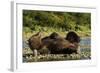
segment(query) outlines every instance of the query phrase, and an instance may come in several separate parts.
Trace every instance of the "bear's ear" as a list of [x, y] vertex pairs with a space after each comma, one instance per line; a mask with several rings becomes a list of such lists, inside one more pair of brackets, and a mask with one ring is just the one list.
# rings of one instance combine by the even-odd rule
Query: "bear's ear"
[[54, 32], [49, 36], [51, 39], [55, 39], [60, 35], [58, 33]]
[[42, 32], [39, 32], [34, 35], [35, 36], [41, 36], [42, 34]]

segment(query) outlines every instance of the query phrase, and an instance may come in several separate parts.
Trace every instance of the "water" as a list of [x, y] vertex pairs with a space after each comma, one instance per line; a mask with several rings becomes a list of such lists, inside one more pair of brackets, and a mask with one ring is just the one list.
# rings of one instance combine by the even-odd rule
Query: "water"
[[87, 37], [86, 38], [82, 38], [80, 42], [80, 46], [82, 46], [80, 48], [81, 52], [85, 51], [86, 52], [90, 52], [91, 50], [91, 38]]
[[27, 41], [28, 40], [23, 40], [23, 50], [25, 48], [29, 48]]
[[83, 38], [82, 38], [80, 42], [80, 46], [81, 56], [82, 54], [81, 59], [91, 59], [91, 38], [87, 37]]
[[80, 42], [80, 45], [85, 46], [91, 46], [91, 38], [87, 37], [83, 38], [82, 38]]

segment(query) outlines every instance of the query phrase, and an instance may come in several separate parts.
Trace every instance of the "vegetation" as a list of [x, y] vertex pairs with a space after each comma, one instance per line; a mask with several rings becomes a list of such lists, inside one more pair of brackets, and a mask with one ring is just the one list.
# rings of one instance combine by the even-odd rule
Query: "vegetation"
[[23, 30], [25, 34], [32, 33], [40, 31], [44, 31], [46, 35], [47, 34], [53, 32], [58, 32], [63, 35], [64, 34], [68, 31], [73, 30], [73, 31], [77, 31], [80, 36], [82, 35], [83, 36], [90, 36], [91, 26], [91, 15], [90, 13], [86, 13], [70, 12], [57, 12], [51, 11], [53, 12], [49, 11], [41, 11], [27, 10], [23, 10]]

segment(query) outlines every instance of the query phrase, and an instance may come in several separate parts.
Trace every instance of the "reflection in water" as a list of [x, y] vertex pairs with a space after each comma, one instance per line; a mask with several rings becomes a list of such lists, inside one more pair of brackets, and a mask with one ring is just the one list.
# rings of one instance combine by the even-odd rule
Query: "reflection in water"
[[80, 45], [85, 46], [90, 46], [91, 42], [91, 38], [87, 37], [88, 38], [82, 38], [80, 42]]
[[91, 38], [82, 38], [80, 42], [80, 46], [81, 48], [80, 47], [82, 53], [83, 50], [87, 51], [90, 51], [91, 49]]

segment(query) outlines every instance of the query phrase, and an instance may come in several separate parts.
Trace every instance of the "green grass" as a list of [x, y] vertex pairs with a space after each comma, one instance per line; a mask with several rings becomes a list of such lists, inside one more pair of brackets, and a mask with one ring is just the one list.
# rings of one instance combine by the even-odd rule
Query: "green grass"
[[[33, 26], [36, 28], [33, 30], [29, 29], [28, 27], [24, 27], [23, 30], [23, 38], [27, 39], [31, 37], [29, 36], [33, 36], [31, 35], [38, 33], [36, 32], [42, 31], [43, 32], [43, 36], [42, 37], [48, 36], [49, 35], [53, 32], [57, 32], [60, 36], [65, 37], [68, 32], [69, 31], [66, 31], [62, 28], [46, 27], [43, 27], [39, 26], [35, 25], [37, 26]], [[75, 31], [80, 37], [90, 37], [91, 35], [91, 31], [84, 27], [81, 28], [85, 28], [83, 30], [79, 30]], [[74, 31], [73, 29], [72, 31]], [[71, 30], [70, 29], [70, 31], [71, 31]]]

